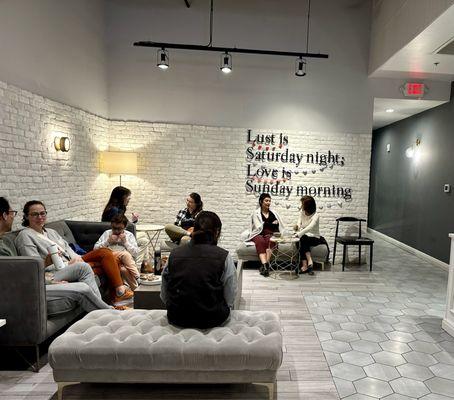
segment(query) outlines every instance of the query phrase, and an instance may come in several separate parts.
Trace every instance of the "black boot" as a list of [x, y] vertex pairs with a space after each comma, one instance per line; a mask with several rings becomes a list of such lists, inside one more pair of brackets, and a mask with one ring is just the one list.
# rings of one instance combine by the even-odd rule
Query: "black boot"
[[261, 275], [265, 277], [268, 277], [269, 275], [269, 271], [268, 264], [266, 263], [264, 264], [262, 264], [259, 270]]

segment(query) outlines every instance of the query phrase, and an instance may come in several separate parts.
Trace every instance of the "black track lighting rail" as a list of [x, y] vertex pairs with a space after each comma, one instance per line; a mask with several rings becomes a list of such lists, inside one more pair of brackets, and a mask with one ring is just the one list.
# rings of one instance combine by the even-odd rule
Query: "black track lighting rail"
[[141, 41], [133, 43], [134, 46], [166, 49], [176, 49], [198, 51], [221, 52], [249, 54], [269, 55], [278, 56], [294, 57], [317, 58], [321, 58], [325, 59], [329, 57], [328, 54], [317, 53], [299, 52], [278, 51], [270, 50], [253, 49], [233, 48], [198, 45], [187, 44], [169, 43], [145, 41]]

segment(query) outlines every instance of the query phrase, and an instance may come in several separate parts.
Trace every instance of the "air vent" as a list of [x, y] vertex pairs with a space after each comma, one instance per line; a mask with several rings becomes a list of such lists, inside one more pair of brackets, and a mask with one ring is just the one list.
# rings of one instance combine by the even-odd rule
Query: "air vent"
[[436, 52], [436, 54], [441, 54], [454, 55], [454, 38], [451, 38], [451, 39], [440, 47]]

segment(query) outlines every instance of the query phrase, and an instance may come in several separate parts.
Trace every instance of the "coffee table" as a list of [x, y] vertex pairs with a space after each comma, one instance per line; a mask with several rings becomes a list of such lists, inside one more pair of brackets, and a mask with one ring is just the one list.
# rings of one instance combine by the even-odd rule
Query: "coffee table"
[[166, 309], [165, 305], [160, 298], [161, 285], [147, 285], [141, 284], [134, 292], [134, 309], [146, 309], [150, 310], [155, 309]]
[[298, 274], [295, 272], [299, 266], [299, 252], [295, 244], [299, 242], [299, 238], [293, 237], [271, 237], [270, 242], [275, 243], [275, 247], [271, 249], [270, 272], [270, 276], [276, 279], [294, 279], [298, 278]]

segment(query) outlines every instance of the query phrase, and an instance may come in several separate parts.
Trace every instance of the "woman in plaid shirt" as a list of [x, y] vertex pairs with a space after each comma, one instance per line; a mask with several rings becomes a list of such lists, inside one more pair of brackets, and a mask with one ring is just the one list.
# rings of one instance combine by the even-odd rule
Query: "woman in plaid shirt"
[[178, 212], [174, 224], [167, 224], [165, 227], [165, 231], [173, 242], [177, 243], [181, 243], [189, 241], [193, 229], [196, 216], [203, 210], [203, 204], [201, 197], [198, 193], [193, 192], [186, 198], [186, 207]]

